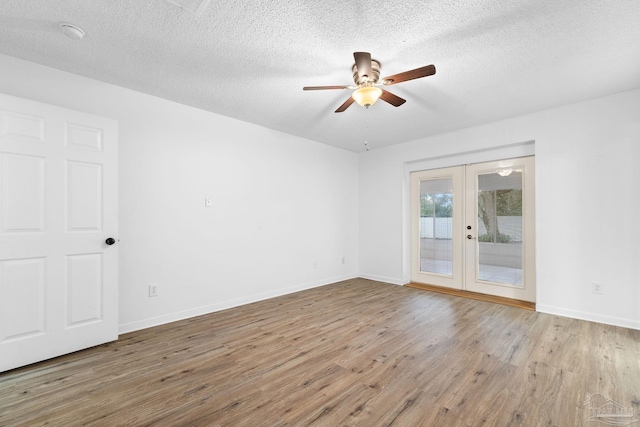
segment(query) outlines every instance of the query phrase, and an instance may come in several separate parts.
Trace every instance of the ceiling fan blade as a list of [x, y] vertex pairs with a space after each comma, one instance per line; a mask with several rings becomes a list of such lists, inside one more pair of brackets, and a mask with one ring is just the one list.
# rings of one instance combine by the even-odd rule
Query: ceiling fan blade
[[303, 87], [303, 90], [324, 90], [343, 89], [347, 89], [350, 87], [348, 86], [306, 86], [308, 87]]
[[406, 100], [383, 89], [380, 98], [381, 99], [386, 102], [396, 107], [398, 107], [406, 102]]
[[354, 103], [354, 99], [350, 96], [335, 112], [336, 113], [340, 113], [346, 110], [350, 105]]
[[371, 54], [368, 52], [354, 52], [354, 57], [357, 71], [358, 75], [358, 83], [362, 81], [363, 77], [366, 76], [370, 78], [374, 75], [372, 75]]
[[393, 75], [382, 79], [382, 83], [385, 85], [390, 85], [400, 83], [406, 81], [424, 77], [432, 75], [436, 73], [436, 69], [434, 65], [426, 66]]

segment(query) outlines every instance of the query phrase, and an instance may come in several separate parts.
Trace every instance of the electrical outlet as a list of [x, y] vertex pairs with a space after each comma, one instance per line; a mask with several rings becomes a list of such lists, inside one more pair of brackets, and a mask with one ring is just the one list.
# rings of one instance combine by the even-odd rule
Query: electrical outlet
[[602, 283], [596, 282], [592, 282], [592, 293], [595, 294], [602, 295], [603, 293], [603, 289], [604, 285]]
[[158, 295], [158, 285], [156, 284], [152, 284], [150, 285], [149, 286], [149, 297], [157, 297]]

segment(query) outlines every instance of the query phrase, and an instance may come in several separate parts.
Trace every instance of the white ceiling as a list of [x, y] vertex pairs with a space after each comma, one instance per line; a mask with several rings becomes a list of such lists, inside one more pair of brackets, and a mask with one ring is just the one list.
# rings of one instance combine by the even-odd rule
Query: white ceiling
[[[365, 139], [371, 149], [640, 87], [640, 0], [501, 0], [429, 1], [331, 0], [245, 1], [211, 0], [198, 17], [164, 0], [1, 0], [0, 5], [0, 53], [21, 58], [349, 150], [363, 152]], [[307, 85], [352, 85], [353, 51], [367, 51], [382, 64], [381, 77], [435, 63], [436, 75], [391, 86], [386, 89], [408, 100], [398, 109], [381, 101], [367, 110], [355, 104], [342, 114], [332, 112], [348, 98], [350, 91], [301, 91]], [[60, 21], [71, 22], [87, 32], [83, 41], [69, 39], [58, 30]]]

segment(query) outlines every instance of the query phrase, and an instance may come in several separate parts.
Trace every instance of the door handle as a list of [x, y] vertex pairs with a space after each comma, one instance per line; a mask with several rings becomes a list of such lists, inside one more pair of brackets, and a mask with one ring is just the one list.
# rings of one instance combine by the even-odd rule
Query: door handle
[[468, 234], [470, 235], [467, 235], [467, 239], [475, 239], [472, 235]]
[[110, 246], [111, 245], [112, 245], [117, 242], [116, 241], [115, 239], [110, 237], [105, 240], [105, 243]]

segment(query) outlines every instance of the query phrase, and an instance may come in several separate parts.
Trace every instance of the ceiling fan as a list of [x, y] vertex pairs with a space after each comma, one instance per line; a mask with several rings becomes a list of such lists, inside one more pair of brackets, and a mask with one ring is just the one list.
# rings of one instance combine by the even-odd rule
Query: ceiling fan
[[386, 86], [428, 76], [435, 74], [436, 70], [435, 65], [429, 65], [400, 73], [386, 77], [380, 80], [380, 62], [371, 58], [370, 52], [354, 52], [355, 63], [352, 67], [354, 81], [357, 86], [309, 86], [303, 87], [303, 90], [322, 90], [345, 89], [354, 89], [353, 94], [334, 112], [339, 113], [345, 111], [354, 101], [366, 108], [374, 104], [378, 98], [396, 107], [404, 104], [406, 100], [385, 90], [380, 88], [380, 86]]

